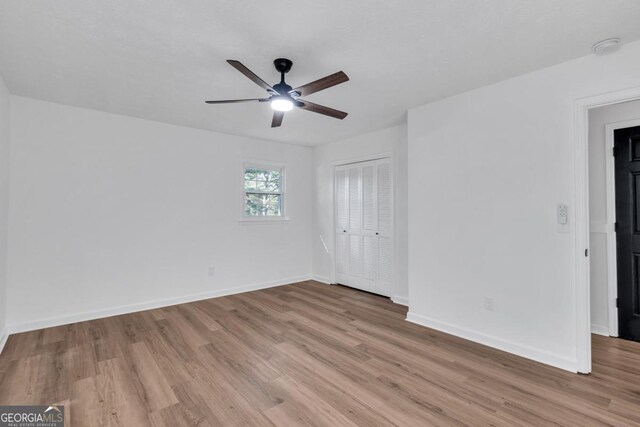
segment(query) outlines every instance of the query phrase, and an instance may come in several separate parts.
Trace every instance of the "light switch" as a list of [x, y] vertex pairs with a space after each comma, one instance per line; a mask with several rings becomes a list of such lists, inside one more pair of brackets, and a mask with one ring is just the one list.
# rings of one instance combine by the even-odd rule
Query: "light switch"
[[568, 209], [567, 205], [563, 204], [559, 204], [558, 206], [557, 213], [557, 220], [558, 224], [562, 225], [567, 224], [568, 220]]
[[568, 206], [562, 203], [557, 205], [557, 231], [561, 233], [569, 233], [568, 216], [569, 218], [568, 211]]

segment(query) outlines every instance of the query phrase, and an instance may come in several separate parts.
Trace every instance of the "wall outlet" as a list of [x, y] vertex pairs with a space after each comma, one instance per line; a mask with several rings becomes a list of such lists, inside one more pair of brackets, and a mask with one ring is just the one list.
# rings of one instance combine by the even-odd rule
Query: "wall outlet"
[[215, 267], [209, 267], [208, 270], [208, 276], [210, 277], [215, 276]]
[[490, 311], [494, 311], [494, 299], [486, 296], [484, 302], [485, 310]]

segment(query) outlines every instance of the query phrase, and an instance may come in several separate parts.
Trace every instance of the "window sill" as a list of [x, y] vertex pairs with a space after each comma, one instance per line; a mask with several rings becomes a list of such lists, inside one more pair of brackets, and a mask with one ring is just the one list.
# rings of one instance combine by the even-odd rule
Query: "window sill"
[[254, 224], [258, 225], [258, 224], [262, 225], [267, 224], [286, 224], [290, 221], [288, 217], [266, 218], [256, 218], [242, 218], [237, 221], [241, 225], [250, 225]]

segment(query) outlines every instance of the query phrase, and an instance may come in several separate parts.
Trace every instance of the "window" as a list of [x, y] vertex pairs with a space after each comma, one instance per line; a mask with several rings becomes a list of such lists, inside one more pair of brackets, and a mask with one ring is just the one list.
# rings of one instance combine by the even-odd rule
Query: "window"
[[284, 172], [283, 168], [275, 167], [248, 166], [244, 168], [244, 218], [280, 218], [284, 217]]

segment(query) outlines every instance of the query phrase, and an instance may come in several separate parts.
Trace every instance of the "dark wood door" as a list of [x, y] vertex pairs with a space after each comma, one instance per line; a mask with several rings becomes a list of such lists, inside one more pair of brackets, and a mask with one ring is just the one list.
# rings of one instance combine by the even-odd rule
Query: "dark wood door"
[[615, 130], [614, 138], [616, 197], [617, 235], [618, 303], [619, 337], [640, 342], [640, 127]]

